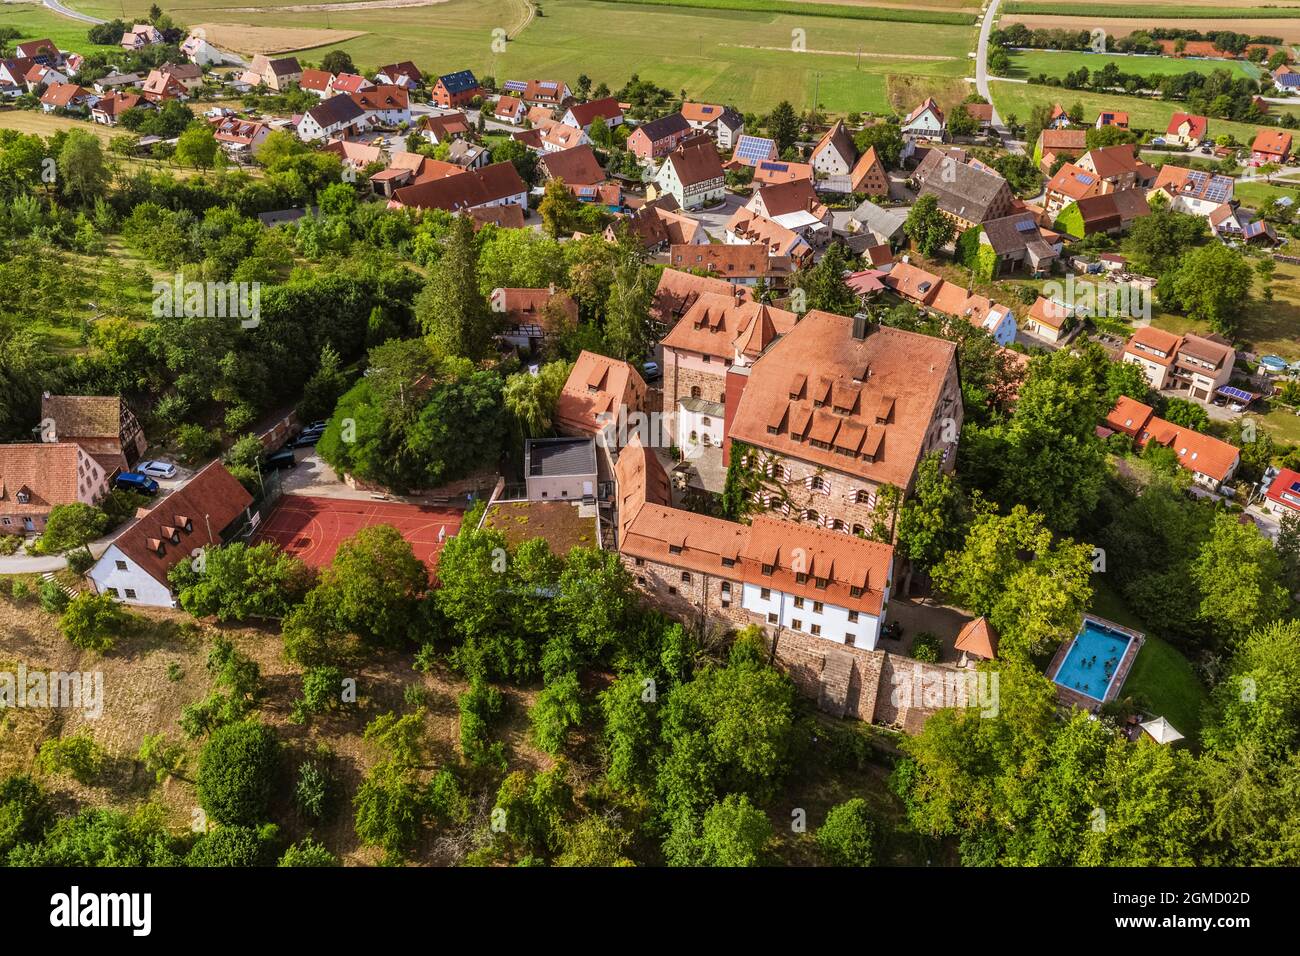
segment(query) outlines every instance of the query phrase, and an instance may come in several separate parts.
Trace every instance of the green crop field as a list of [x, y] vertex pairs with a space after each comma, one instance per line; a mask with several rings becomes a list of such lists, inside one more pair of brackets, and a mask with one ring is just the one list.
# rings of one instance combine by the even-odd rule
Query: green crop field
[[1095, 73], [1113, 62], [1122, 72], [1144, 75], [1179, 75], [1187, 73], [1209, 73], [1223, 68], [1235, 76], [1258, 78], [1259, 70], [1247, 61], [1194, 59], [1173, 57], [1106, 54], [1070, 51], [1036, 51], [1017, 51], [1010, 54], [1012, 69], [1008, 75], [1012, 78], [1028, 78], [1043, 74], [1057, 77], [1084, 67]]
[[[1001, 116], [1015, 115], [1022, 124], [1029, 118], [1034, 105], [1041, 103], [1060, 103], [1067, 108], [1076, 103], [1083, 104], [1085, 120], [1091, 122], [1101, 110], [1127, 111], [1130, 115], [1130, 125], [1134, 128], [1163, 131], [1167, 128], [1171, 113], [1185, 109], [1185, 105], [1174, 101], [1155, 100], [1115, 94], [1100, 94], [1032, 84], [994, 82], [989, 85], [993, 99]], [[1208, 122], [1211, 137], [1230, 132], [1239, 141], [1247, 143], [1252, 141], [1259, 128], [1254, 125], [1212, 118]]]
[[[328, 49], [346, 49], [363, 70], [404, 58], [435, 74], [469, 67], [479, 74], [503, 79], [553, 76], [573, 83], [581, 73], [616, 90], [633, 74], [693, 97], [730, 103], [746, 111], [763, 111], [786, 99], [799, 108], [811, 107], [815, 90], [822, 107], [833, 112], [889, 111], [889, 76], [934, 77], [956, 85], [969, 71], [976, 33], [971, 14], [931, 9], [914, 10], [773, 0], [658, 0], [646, 4], [622, 0], [546, 0], [542, 14], [528, 22], [524, 0], [451, 0], [427, 5], [326, 11], [301, 9], [315, 0], [271, 0], [260, 14], [212, 7], [212, 0], [174, 0], [165, 7], [183, 23], [250, 23], [260, 27], [362, 31], [365, 35], [307, 50], [302, 59], [317, 62]], [[75, 8], [104, 18], [145, 13], [151, 0], [72, 0]], [[512, 31], [527, 22], [510, 43], [494, 42], [494, 30]], [[917, 23], [935, 17], [959, 21]]]

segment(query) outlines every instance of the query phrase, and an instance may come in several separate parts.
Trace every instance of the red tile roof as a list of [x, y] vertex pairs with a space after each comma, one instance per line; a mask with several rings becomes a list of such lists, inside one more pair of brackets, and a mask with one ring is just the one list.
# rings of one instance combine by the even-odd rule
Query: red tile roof
[[[0, 512], [21, 515], [46, 515], [55, 506], [78, 502], [78, 468], [83, 458], [91, 457], [75, 442], [37, 442], [33, 443], [0, 444]], [[28, 496], [28, 502], [20, 502], [17, 495], [21, 492]]]
[[732, 360], [738, 351], [755, 358], [780, 335], [787, 333], [798, 322], [795, 313], [758, 303], [731, 293], [702, 293], [662, 341], [663, 347]]
[[1279, 156], [1284, 156], [1290, 152], [1292, 141], [1291, 133], [1281, 130], [1270, 130], [1260, 129], [1251, 145], [1252, 151], [1266, 153]]
[[629, 363], [584, 350], [580, 354], [558, 400], [555, 415], [556, 430], [593, 436], [601, 431], [605, 422], [617, 420], [621, 405], [628, 405], [628, 413], [641, 410], [647, 386], [639, 374]]

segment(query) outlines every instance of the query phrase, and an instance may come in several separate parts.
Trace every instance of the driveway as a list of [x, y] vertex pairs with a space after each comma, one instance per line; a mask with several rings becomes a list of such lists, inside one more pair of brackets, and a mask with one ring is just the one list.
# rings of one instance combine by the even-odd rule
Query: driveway
[[707, 233], [712, 237], [720, 241], [725, 240], [725, 226], [737, 209], [743, 207], [748, 201], [748, 197], [727, 193], [722, 203], [710, 209], [699, 209], [687, 211], [691, 217], [702, 223]]

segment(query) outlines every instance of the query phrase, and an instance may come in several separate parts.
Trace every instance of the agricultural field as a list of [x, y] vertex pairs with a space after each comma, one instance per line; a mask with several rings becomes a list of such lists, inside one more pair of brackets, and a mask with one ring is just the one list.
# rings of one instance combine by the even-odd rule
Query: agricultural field
[[81, 53], [99, 49], [111, 49], [90, 44], [87, 39], [87, 25], [55, 14], [47, 10], [38, 3], [13, 3], [7, 2], [0, 6], [0, 28], [10, 27], [19, 31], [23, 38], [48, 37], [62, 49], [74, 49]]
[[1122, 72], [1145, 75], [1179, 75], [1187, 73], [1210, 73], [1218, 69], [1228, 70], [1234, 77], [1259, 78], [1260, 69], [1246, 61], [1198, 59], [1144, 55], [1098, 54], [1088, 52], [1035, 50], [1014, 52], [1010, 54], [1012, 68], [1008, 78], [1024, 79], [1044, 74], [1058, 77], [1083, 68], [1095, 73], [1113, 62]]
[[1201, 17], [1201, 7], [1194, 8], [1198, 14], [1189, 18], [1187, 8], [1133, 6], [1114, 10], [1105, 5], [1103, 15], [1063, 12], [1069, 9], [1078, 11], [1077, 5], [1050, 7], [1062, 13], [1016, 13], [1004, 12], [998, 21], [1003, 27], [1018, 22], [1032, 29], [1056, 28], [1087, 31], [1098, 28], [1113, 36], [1125, 36], [1133, 32], [1155, 26], [1162, 26], [1207, 32], [1226, 30], [1245, 34], [1276, 36], [1288, 43], [1300, 43], [1300, 17], [1258, 18], [1250, 19]]
[[[1184, 105], [1174, 101], [1167, 101], [1113, 94], [1103, 94], [1032, 84], [1000, 82], [992, 82], [989, 89], [999, 112], [1004, 118], [1014, 114], [1022, 123], [1028, 119], [1034, 106], [1039, 103], [1059, 103], [1068, 108], [1076, 102], [1083, 104], [1085, 120], [1093, 121], [1100, 110], [1115, 110], [1129, 112], [1131, 127], [1153, 130], [1164, 131], [1173, 112], [1183, 109]], [[1256, 125], [1212, 118], [1209, 122], [1210, 136], [1216, 136], [1222, 133], [1231, 133], [1238, 141], [1250, 143], [1260, 128]]]
[[[976, 32], [972, 4], [945, 1], [934, 9], [906, 9], [840, 4], [849, 15], [825, 16], [826, 4], [745, 0], [688, 0], [684, 3], [636, 3], [619, 0], [551, 0], [537, 17], [523, 0], [447, 0], [410, 5], [409, 0], [365, 0], [333, 4], [269, 3], [263, 6], [211, 7], [211, 0], [178, 0], [167, 8], [178, 20], [211, 24], [256, 22], [259, 26], [336, 31], [341, 39], [299, 52], [305, 60], [318, 60], [328, 49], [346, 49], [363, 69], [377, 67], [401, 56], [434, 73], [469, 67], [480, 75], [497, 77], [559, 76], [572, 82], [582, 73], [617, 90], [633, 73], [693, 97], [734, 103], [745, 110], [764, 111], [786, 98], [800, 108], [811, 107], [814, 93], [830, 112], [890, 110], [890, 76], [934, 77], [951, 85], [968, 73]], [[102, 17], [121, 16], [122, 4], [105, 0], [77, 0], [75, 8]], [[146, 11], [150, 0], [123, 0], [128, 17]], [[801, 13], [799, 7], [816, 8], [816, 14]], [[918, 24], [921, 19], [954, 21]], [[500, 31], [515, 37], [506, 44]], [[864, 13], [889, 19], [863, 19]], [[628, 37], [646, 38], [629, 45]]]
[[[1131, 0], [1097, 0], [1096, 4], [1105, 8], [1108, 16], [1120, 18], [1161, 19], [1177, 20], [1183, 16], [1187, 7], [1196, 7], [1198, 17], [1212, 17], [1218, 19], [1281, 19], [1300, 18], [1300, 5], [1261, 3], [1245, 0], [1239, 3], [1226, 3], [1221, 0], [1190, 0], [1184, 3], [1136, 3]], [[1077, 5], [1063, 0], [1013, 0], [1002, 9], [1009, 14], [1053, 14], [1071, 9], [1078, 10]], [[1079, 13], [1067, 15], [1088, 16]]]

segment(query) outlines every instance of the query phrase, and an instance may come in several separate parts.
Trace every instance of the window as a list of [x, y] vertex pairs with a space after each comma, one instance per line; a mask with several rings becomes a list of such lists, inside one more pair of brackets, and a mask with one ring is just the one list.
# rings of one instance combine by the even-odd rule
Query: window
[[735, 558], [724, 557], [720, 560], [722, 560], [722, 566], [730, 568], [735, 566]]
[[860, 598], [863, 593], [863, 588], [855, 586], [850, 586], [850, 596], [854, 598]]
[[802, 621], [797, 619], [791, 620], [791, 627], [795, 630], [802, 630]]
[[821, 590], [827, 589], [827, 579], [823, 577], [818, 577], [814, 579], [814, 587]]
[[763, 600], [770, 600], [771, 593], [769, 588], [763, 587], [760, 592], [761, 598]]
[[855, 635], [850, 633], [845, 633], [845, 642], [846, 646], [855, 646]]
[[812, 475], [809, 480], [809, 487], [813, 490], [823, 490], [825, 486], [824, 479], [819, 475]]
[[116, 569], [122, 571], [127, 571], [127, 562], [120, 560], [116, 560], [115, 565]]
[[697, 399], [701, 397], [701, 390], [699, 386], [692, 386], [690, 390], [690, 397]]
[[823, 613], [824, 606], [822, 602], [818, 601], [815, 601], [813, 607], [813, 612], [819, 614]]
[[3, 525], [7, 526], [11, 524], [11, 520], [9, 517], [5, 517], [1, 520], [3, 520]]
[[670, 554], [679, 555], [681, 554], [683, 549], [680, 545], [671, 545], [670, 543], [669, 548]]
[[802, 516], [803, 520], [815, 523], [819, 521], [819, 515], [815, 510], [809, 509], [804, 511]]
[[855, 492], [854, 503], [870, 505], [871, 503], [871, 493], [865, 489], [860, 489]]
[[117, 589], [111, 587], [106, 590], [115, 599], [119, 599], [120, 595]]
[[639, 586], [644, 587], [646, 586], [646, 578], [643, 576], [637, 576], [636, 581]]
[[721, 593], [728, 596], [731, 592], [731, 583], [724, 580], [721, 584]]
[[634, 565], [637, 567], [643, 567], [645, 562], [643, 558], [638, 557], [634, 559]]
[[125, 594], [128, 599], [136, 599], [138, 593], [133, 589], [127, 588], [125, 590]]
[[866, 533], [865, 528], [862, 524], [854, 524], [852, 527], [852, 534], [856, 536], [860, 536], [864, 537]]
[[810, 633], [814, 636], [820, 636], [821, 630], [820, 626], [817, 624], [812, 624], [810, 628]]
[[711, 427], [711, 418], [707, 417], [702, 417], [701, 422], [702, 427]]
[[669, 596], [676, 596], [678, 592], [675, 587], [670, 586], [668, 589]]
[[796, 596], [794, 599], [794, 606], [797, 608], [802, 609], [805, 604], [804, 598]]
[[854, 623], [858, 622], [859, 618], [859, 612], [851, 609], [848, 613], [848, 620], [850, 623]]
[[767, 620], [769, 624], [775, 625], [778, 621], [778, 617], [776, 613], [769, 613], [767, 616]]
[[773, 564], [762, 564], [762, 574], [770, 576], [773, 572]]
[[690, 572], [683, 571], [681, 574], [681, 582], [684, 584], [689, 584], [691, 581], [691, 576]]
[[806, 583], [807, 579], [807, 573], [799, 572], [795, 575], [797, 583], [802, 584]]

